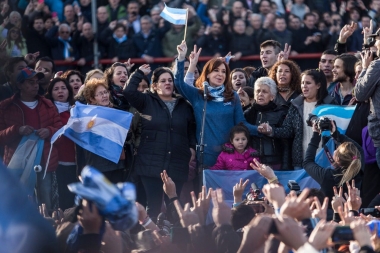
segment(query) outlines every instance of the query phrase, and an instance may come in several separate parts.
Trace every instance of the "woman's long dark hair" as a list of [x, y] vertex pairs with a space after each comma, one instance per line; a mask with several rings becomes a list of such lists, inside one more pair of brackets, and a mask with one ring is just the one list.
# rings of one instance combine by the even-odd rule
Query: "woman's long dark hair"
[[18, 30], [18, 37], [15, 41], [15, 44], [20, 50], [23, 49], [25, 44], [23, 44], [21, 29], [20, 29], [15, 26], [14, 26], [10, 28], [9, 27], [7, 34], [7, 39], [6, 37], [7, 43], [7, 45], [10, 50], [11, 48], [11, 30]]
[[326, 78], [323, 72], [324, 71], [322, 71], [318, 69], [311, 69], [304, 71], [301, 75], [301, 77], [305, 75], [307, 75], [311, 77], [315, 82], [316, 84], [320, 84], [320, 88], [318, 89], [317, 98], [317, 105], [323, 104], [324, 97], [325, 98], [328, 94], [327, 87], [327, 83]]
[[67, 80], [59, 77], [57, 77], [52, 80], [49, 85], [45, 97], [50, 100], [54, 103], [54, 100], [52, 94], [53, 89], [56, 83], [61, 82], [63, 82], [65, 85], [69, 93], [69, 94], [68, 98], [66, 102], [69, 102], [70, 105], [74, 105], [75, 101], [74, 100], [73, 90], [71, 86], [69, 84]]

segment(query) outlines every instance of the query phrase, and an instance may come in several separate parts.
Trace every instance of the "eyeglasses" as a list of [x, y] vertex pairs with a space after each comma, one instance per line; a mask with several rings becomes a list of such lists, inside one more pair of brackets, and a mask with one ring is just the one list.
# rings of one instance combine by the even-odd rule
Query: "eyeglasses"
[[98, 96], [102, 97], [104, 95], [108, 95], [109, 93], [109, 91], [105, 90], [107, 91], [100, 92], [95, 95], [95, 97], [99, 97]]

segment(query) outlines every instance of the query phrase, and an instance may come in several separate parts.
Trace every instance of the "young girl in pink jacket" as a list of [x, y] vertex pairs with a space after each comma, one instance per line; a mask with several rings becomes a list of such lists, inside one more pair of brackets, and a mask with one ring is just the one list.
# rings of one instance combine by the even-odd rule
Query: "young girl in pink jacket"
[[252, 170], [250, 164], [253, 158], [258, 159], [258, 155], [257, 151], [249, 146], [249, 130], [242, 124], [238, 124], [231, 129], [230, 134], [230, 142], [223, 145], [223, 150], [218, 157], [215, 165], [210, 168], [212, 170]]

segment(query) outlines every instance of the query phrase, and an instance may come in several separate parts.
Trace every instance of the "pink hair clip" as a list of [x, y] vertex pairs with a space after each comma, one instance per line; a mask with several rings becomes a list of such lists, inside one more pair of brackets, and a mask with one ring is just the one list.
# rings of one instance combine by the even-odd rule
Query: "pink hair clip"
[[354, 157], [351, 159], [355, 160], [359, 158], [357, 156], [352, 156]]

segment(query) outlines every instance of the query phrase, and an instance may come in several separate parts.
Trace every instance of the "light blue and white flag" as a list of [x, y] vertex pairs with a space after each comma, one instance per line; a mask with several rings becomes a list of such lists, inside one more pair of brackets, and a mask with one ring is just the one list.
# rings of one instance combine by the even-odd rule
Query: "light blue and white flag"
[[169, 22], [176, 25], [184, 25], [186, 24], [187, 16], [187, 9], [183, 9], [173, 8], [167, 7], [165, 3], [165, 6], [163, 10], [160, 15], [163, 18]]
[[329, 118], [335, 121], [336, 123], [337, 128], [341, 134], [345, 134], [346, 131], [354, 112], [356, 107], [356, 105], [352, 106], [332, 105], [320, 105], [322, 106], [318, 106], [313, 110], [312, 114], [313, 114], [319, 117], [324, 116]]
[[133, 114], [124, 111], [102, 106], [86, 105], [76, 102], [75, 107], [72, 108], [70, 112], [70, 117], [67, 124], [55, 133], [51, 139], [51, 145], [62, 135], [66, 136], [79, 146], [89, 151], [113, 162], [118, 163], [124, 143], [126, 139], [133, 115]]

